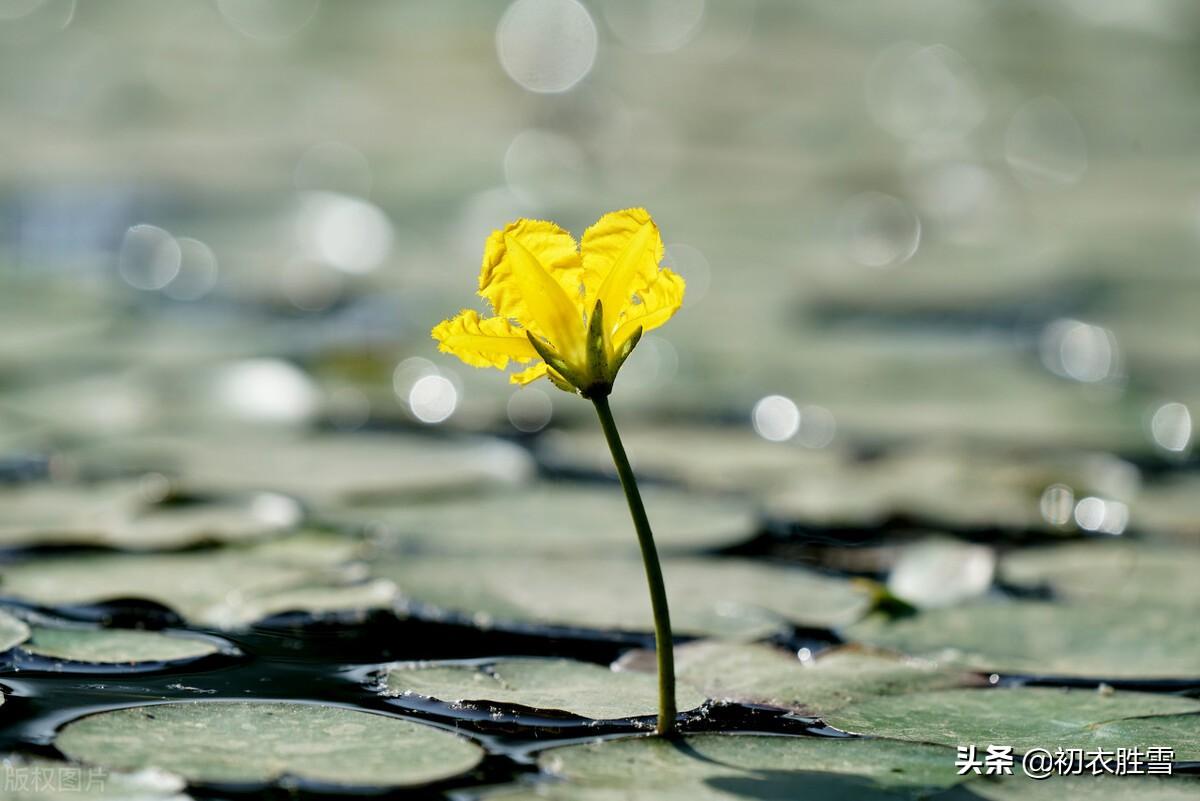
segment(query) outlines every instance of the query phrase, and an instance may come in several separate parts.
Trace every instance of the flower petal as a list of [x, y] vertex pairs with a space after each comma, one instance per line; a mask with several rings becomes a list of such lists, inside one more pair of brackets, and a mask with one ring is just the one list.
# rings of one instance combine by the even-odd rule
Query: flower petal
[[516, 319], [528, 329], [545, 337], [569, 364], [582, 363], [585, 335], [581, 308], [571, 301], [558, 283], [542, 266], [536, 256], [514, 237], [510, 236], [505, 239], [506, 251], [504, 262], [511, 266], [507, 282], [520, 298], [523, 314]]
[[510, 383], [524, 386], [548, 374], [549, 368], [545, 362], [539, 362], [539, 363], [520, 372], [510, 375], [509, 379]]
[[[575, 304], [580, 296], [582, 268], [577, 243], [568, 232], [551, 222], [537, 220], [519, 219], [492, 233], [486, 243], [479, 282], [479, 294], [488, 300], [498, 316], [517, 320], [528, 325], [530, 315], [520, 289], [514, 279], [515, 263], [509, 251], [508, 239], [514, 240], [522, 245], [561, 288], [564, 294]], [[535, 332], [546, 336], [546, 332], [538, 331], [532, 327]]]
[[492, 367], [504, 369], [509, 361], [526, 362], [538, 358], [524, 331], [501, 316], [484, 319], [474, 310], [464, 309], [458, 315], [439, 324], [431, 332], [432, 337], [439, 342], [439, 350], [456, 356], [467, 364], [478, 367]]
[[644, 291], [638, 294], [641, 303], [631, 304], [624, 320], [612, 337], [613, 349], [618, 350], [633, 333], [636, 328], [641, 327], [644, 333], [665, 324], [682, 305], [686, 288], [684, 279], [669, 269], [665, 268], [660, 271], [657, 279]]
[[589, 312], [597, 299], [602, 301], [609, 330], [614, 330], [631, 307], [633, 296], [648, 289], [657, 279], [663, 252], [662, 240], [657, 227], [647, 211], [641, 208], [632, 208], [607, 214], [585, 232], [582, 241], [583, 280], [585, 289], [584, 309]]

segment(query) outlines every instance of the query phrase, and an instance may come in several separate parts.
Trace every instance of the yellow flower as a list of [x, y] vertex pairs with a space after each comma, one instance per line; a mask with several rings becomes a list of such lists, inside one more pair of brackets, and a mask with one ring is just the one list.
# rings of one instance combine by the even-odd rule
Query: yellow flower
[[607, 395], [618, 370], [645, 332], [666, 323], [682, 304], [685, 287], [683, 279], [669, 269], [659, 267], [664, 250], [657, 226], [645, 209], [636, 208], [608, 213], [585, 232], [579, 246], [568, 232], [551, 222], [520, 219], [493, 233], [486, 242], [478, 293], [488, 300], [496, 316], [485, 319], [469, 308], [431, 330], [442, 352], [453, 354], [471, 366], [505, 369], [510, 362], [534, 365], [510, 377], [512, 383], [525, 384], [546, 375], [557, 387], [589, 397]]

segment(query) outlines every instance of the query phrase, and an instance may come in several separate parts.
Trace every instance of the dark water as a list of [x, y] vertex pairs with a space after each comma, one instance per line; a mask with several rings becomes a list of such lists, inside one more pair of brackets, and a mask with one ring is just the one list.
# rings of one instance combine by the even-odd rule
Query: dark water
[[[388, 797], [438, 797], [448, 789], [503, 783], [535, 769], [533, 752], [549, 746], [602, 737], [643, 734], [653, 730], [653, 717], [598, 722], [568, 714], [511, 706], [499, 710], [453, 706], [429, 698], [389, 698], [379, 693], [384, 666], [391, 661], [457, 659], [487, 662], [506, 655], [562, 657], [607, 664], [632, 648], [653, 645], [647, 636], [565, 629], [485, 630], [455, 623], [423, 621], [382, 612], [351, 620], [315, 619], [306, 615], [281, 615], [236, 634], [185, 627], [167, 610], [142, 601], [64, 610], [72, 621], [87, 619], [125, 626], [137, 625], [205, 637], [222, 647], [221, 653], [176, 663], [140, 663], [137, 668], [65, 662], [13, 650], [4, 655], [0, 674], [5, 700], [0, 749], [61, 758], [53, 743], [57, 731], [72, 720], [95, 712], [161, 702], [203, 700], [271, 700], [321, 703], [413, 719], [464, 734], [479, 742], [489, 753], [482, 766], [468, 776], [422, 789], [376, 793]], [[684, 732], [746, 732], [806, 736], [849, 736], [814, 720], [764, 706], [712, 705], [684, 716]], [[285, 789], [256, 786], [189, 787], [192, 795], [201, 798], [346, 795], [346, 790], [302, 783]], [[796, 631], [794, 642], [819, 648], [818, 631]], [[833, 634], [826, 633], [825, 645], [833, 642]]]

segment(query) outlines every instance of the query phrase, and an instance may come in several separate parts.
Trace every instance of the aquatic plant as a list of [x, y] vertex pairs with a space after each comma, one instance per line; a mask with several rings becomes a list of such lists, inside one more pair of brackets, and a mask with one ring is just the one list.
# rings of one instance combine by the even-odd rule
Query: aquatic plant
[[593, 402], [626, 496], [642, 554], [654, 616], [659, 685], [658, 733], [673, 733], [676, 713], [672, 635], [665, 586], [649, 520], [608, 400], [619, 371], [645, 332], [666, 323], [682, 305], [686, 282], [677, 274], [660, 266], [664, 247], [656, 224], [645, 209], [633, 208], [606, 214], [585, 232], [579, 245], [568, 231], [548, 221], [520, 219], [491, 234], [486, 243], [479, 281], [479, 294], [489, 302], [495, 316], [484, 318], [470, 308], [436, 326], [431, 332], [441, 351], [452, 354], [471, 366], [504, 369], [511, 363], [533, 364], [510, 377], [512, 383], [526, 384], [545, 376], [560, 389]]

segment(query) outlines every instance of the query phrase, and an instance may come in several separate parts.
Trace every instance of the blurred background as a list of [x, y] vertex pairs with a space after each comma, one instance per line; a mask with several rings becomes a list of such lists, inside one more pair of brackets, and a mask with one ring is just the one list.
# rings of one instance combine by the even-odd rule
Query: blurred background
[[[1139, 525], [1196, 533], [1191, 412], [1200, 407], [1200, 166], [1196, 152], [1200, 9], [1184, 0], [856, 3], [695, 0], [333, 2], [326, 0], [113, 0], [0, 0], [0, 451], [7, 476], [55, 470], [55, 457], [180, 431], [236, 439], [242, 430], [422, 430], [534, 437], [544, 464], [605, 468], [588, 407], [543, 382], [521, 390], [436, 352], [429, 327], [472, 302], [485, 235], [520, 215], [553, 219], [578, 234], [605, 211], [640, 204], [653, 213], [689, 292], [677, 320], [644, 339], [618, 383], [614, 408], [644, 452], [704, 465], [719, 486], [746, 460], [786, 479], [808, 472], [817, 480], [781, 494], [786, 519], [811, 524], [914, 514], [948, 529], [1011, 527], [1120, 534]], [[760, 456], [762, 443], [788, 455], [776, 464]], [[688, 451], [708, 431], [710, 451]]]

